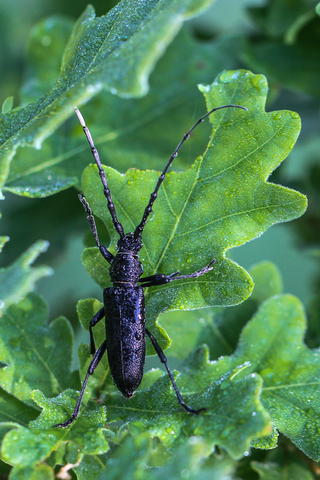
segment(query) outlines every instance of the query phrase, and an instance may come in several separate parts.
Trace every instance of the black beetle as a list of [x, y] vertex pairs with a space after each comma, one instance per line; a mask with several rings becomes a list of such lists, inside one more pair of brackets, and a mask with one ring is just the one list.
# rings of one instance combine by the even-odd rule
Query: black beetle
[[[88, 202], [81, 193], [79, 197], [87, 213], [87, 218], [97, 245], [102, 255], [110, 264], [110, 276], [113, 286], [104, 289], [103, 295], [104, 305], [90, 321], [90, 339], [92, 359], [75, 408], [71, 418], [54, 426], [64, 428], [71, 424], [78, 416], [82, 399], [89, 376], [93, 374], [102, 357], [107, 349], [109, 364], [113, 381], [122, 394], [127, 398], [132, 398], [142, 379], [145, 361], [145, 334], [148, 335], [161, 361], [165, 365], [180, 405], [189, 413], [197, 414], [206, 409], [202, 408], [195, 410], [184, 403], [167, 363], [167, 359], [152, 333], [145, 326], [145, 309], [143, 288], [160, 285], [177, 280], [198, 277], [212, 270], [215, 259], [202, 269], [191, 274], [181, 275], [179, 271], [169, 275], [157, 274], [141, 278], [143, 271], [142, 265], [139, 259], [139, 252], [142, 247], [142, 234], [158, 192], [167, 171], [185, 140], [189, 137], [194, 128], [213, 112], [220, 109], [230, 107], [248, 109], [237, 105], [227, 105], [215, 108], [199, 119], [183, 137], [173, 153], [158, 180], [140, 223], [133, 232], [125, 234], [122, 225], [118, 220], [104, 171], [101, 162], [90, 133], [79, 110], [75, 110], [91, 148], [103, 186], [103, 191], [107, 201], [107, 206], [111, 215], [113, 224], [120, 237], [117, 243], [117, 256], [112, 255], [105, 246], [100, 244], [94, 218]], [[92, 329], [105, 316], [106, 338], [96, 351]]]

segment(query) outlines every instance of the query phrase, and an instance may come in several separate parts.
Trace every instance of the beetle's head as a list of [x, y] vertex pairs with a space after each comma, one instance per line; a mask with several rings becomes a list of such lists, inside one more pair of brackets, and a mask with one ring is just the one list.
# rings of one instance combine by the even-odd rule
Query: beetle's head
[[121, 237], [117, 243], [117, 249], [119, 253], [124, 252], [129, 253], [127, 252], [137, 253], [140, 251], [143, 245], [142, 242], [141, 237], [136, 238], [134, 237], [134, 233], [127, 233], [129, 234], [125, 234], [122, 238]]

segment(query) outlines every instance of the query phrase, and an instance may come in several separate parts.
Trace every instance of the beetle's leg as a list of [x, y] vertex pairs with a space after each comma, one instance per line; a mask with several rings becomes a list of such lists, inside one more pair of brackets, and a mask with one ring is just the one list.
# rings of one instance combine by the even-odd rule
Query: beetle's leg
[[162, 274], [158, 274], [147, 277], [141, 278], [138, 281], [142, 283], [141, 287], [148, 287], [160, 285], [168, 283], [174, 280], [177, 280], [189, 278], [195, 278], [201, 276], [205, 274], [213, 269], [212, 265], [217, 262], [214, 258], [207, 266], [200, 270], [191, 274], [180, 275], [180, 271], [173, 273], [169, 275]]
[[93, 358], [91, 362], [80, 393], [76, 406], [71, 417], [66, 421], [62, 423], [56, 424], [55, 423], [54, 427], [60, 427], [65, 428], [69, 426], [78, 416], [83, 396], [85, 391], [89, 376], [93, 374], [101, 359], [105, 352], [107, 347], [106, 344], [106, 339], [95, 353]]
[[79, 198], [87, 214], [87, 219], [97, 245], [103, 257], [110, 263], [114, 257], [107, 249], [104, 245], [101, 245], [99, 239], [97, 230], [94, 217], [92, 213], [92, 211], [89, 205], [89, 204], [83, 195], [84, 194], [79, 194]]
[[167, 363], [167, 359], [158, 343], [156, 339], [151, 333], [148, 329], [146, 329], [146, 333], [147, 333], [160, 359], [160, 360], [165, 366], [174, 389], [179, 403], [188, 413], [198, 414], [202, 411], [206, 411], [206, 408], [203, 408], [196, 410], [192, 408], [185, 404], [179, 391], [177, 387], [172, 374]]
[[104, 307], [102, 307], [94, 316], [91, 320], [89, 325], [90, 339], [90, 346], [91, 354], [94, 355], [96, 351], [94, 339], [92, 329], [105, 315]]

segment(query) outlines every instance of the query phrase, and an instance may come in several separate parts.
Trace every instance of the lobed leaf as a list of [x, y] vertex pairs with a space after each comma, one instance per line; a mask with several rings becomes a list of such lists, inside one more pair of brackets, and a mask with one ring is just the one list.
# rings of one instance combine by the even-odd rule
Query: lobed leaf
[[[150, 78], [150, 91], [147, 96], [139, 99], [126, 99], [105, 92], [100, 94], [94, 102], [85, 106], [83, 112], [102, 157], [107, 164], [122, 172], [126, 171], [129, 167], [148, 168], [160, 168], [176, 145], [177, 137], [183, 134], [185, 119], [195, 114], [195, 101], [201, 95], [193, 88], [197, 83], [211, 80], [221, 69], [232, 64], [229, 52], [230, 48], [228, 42], [220, 41], [201, 43], [195, 40], [188, 30], [183, 28], [164, 56], [160, 60]], [[82, 173], [90, 158], [90, 152], [78, 121], [73, 114], [73, 120], [43, 142], [41, 150], [26, 148], [19, 148], [11, 165], [5, 189], [17, 194], [37, 197], [43, 195], [54, 193], [63, 188], [65, 179], [74, 179], [79, 186]], [[204, 145], [208, 135], [207, 128], [203, 126], [195, 135], [189, 145], [190, 158], [199, 151], [198, 144]], [[54, 40], [53, 32], [65, 29], [65, 23], [60, 24], [56, 19], [50, 19], [44, 26], [41, 22], [38, 28], [41, 30], [49, 24], [50, 31], [45, 34]], [[43, 46], [43, 34], [36, 38], [42, 49], [41, 60], [49, 58], [47, 51], [48, 47]], [[185, 161], [181, 155], [176, 159], [174, 169], [178, 170], [185, 167]], [[39, 83], [38, 75], [32, 83]], [[52, 70], [48, 67], [45, 71]]]
[[[47, 137], [73, 113], [75, 105], [81, 105], [103, 90], [126, 97], [135, 97], [145, 95], [148, 90], [148, 78], [156, 63], [179, 30], [184, 20], [190, 18], [203, 10], [212, 0], [185, 0], [184, 2], [151, 0], [146, 3], [135, 0], [123, 0], [106, 15], [96, 18], [93, 8], [90, 4], [75, 25], [64, 52], [60, 74], [49, 92], [36, 101], [21, 109], [15, 109], [5, 115], [1, 115], [0, 188], [4, 186], [9, 174], [10, 163], [18, 147], [28, 145], [40, 148], [42, 141]], [[50, 164], [46, 164], [46, 168], [41, 167], [40, 177], [35, 176], [27, 179], [28, 184], [21, 182], [22, 194], [31, 190], [35, 196], [46, 196], [69, 187], [77, 182], [77, 178], [73, 175], [66, 176], [57, 170], [55, 177], [50, 174]]]
[[[89, 410], [84, 414], [80, 423], [76, 422], [67, 430], [59, 429], [52, 427], [58, 420], [65, 408], [70, 393], [66, 392], [55, 399], [48, 399], [39, 391], [33, 392], [33, 398], [37, 404], [43, 408], [43, 412], [36, 421], [31, 422], [28, 429], [20, 425], [12, 425], [13, 429], [4, 436], [1, 452], [2, 459], [14, 467], [11, 474], [17, 478], [27, 478], [23, 475], [32, 475], [37, 478], [38, 469], [40, 464], [46, 461], [50, 464], [50, 458], [56, 454], [57, 458], [53, 459], [53, 464], [63, 462], [66, 445], [72, 442], [76, 447], [78, 459], [80, 460], [84, 454], [101, 455], [109, 449], [109, 445], [105, 437], [107, 430], [103, 428], [105, 421], [105, 415], [102, 410]], [[54, 477], [52, 467], [45, 465], [46, 478]], [[60, 450], [63, 454], [58, 455]]]
[[[264, 111], [267, 89], [266, 78], [244, 71], [222, 73], [211, 86], [201, 87], [210, 110], [214, 106], [232, 103], [248, 107], [248, 112], [238, 109], [224, 109], [213, 114], [214, 129], [206, 152], [184, 173], [169, 173], [154, 205], [154, 215], [145, 228], [143, 235], [144, 246], [140, 257], [145, 269], [145, 275], [176, 272], [191, 273], [202, 268], [215, 258], [218, 262], [212, 271], [196, 280], [190, 279], [150, 288], [146, 292], [147, 321], [150, 326], [164, 310], [191, 309], [217, 305], [232, 305], [242, 302], [252, 291], [252, 281], [245, 271], [225, 256], [226, 250], [240, 245], [260, 235], [273, 224], [295, 218], [303, 213], [306, 207], [306, 201], [304, 196], [292, 190], [266, 182], [268, 176], [288, 154], [292, 148], [300, 130], [300, 121], [297, 114], [287, 111], [268, 113]], [[123, 175], [110, 168], [106, 168], [107, 177], [119, 218], [126, 231], [132, 231], [142, 218], [142, 214], [159, 175], [157, 172], [132, 170]], [[102, 190], [101, 182], [95, 166], [88, 166], [83, 175], [83, 190], [94, 212], [106, 224], [112, 240], [110, 251], [114, 254], [117, 235], [113, 227]], [[108, 266], [97, 250], [92, 249], [84, 254], [84, 264], [89, 274], [103, 287], [109, 284]]]
[[[134, 437], [130, 435], [125, 440], [117, 449], [114, 453], [113, 458], [107, 461], [105, 468], [108, 472], [110, 478], [118, 478], [121, 474], [121, 479], [126, 480], [137, 478], [144, 480], [160, 480], [166, 477], [174, 480], [182, 478], [187, 476], [190, 480], [196, 480], [200, 477], [205, 480], [231, 480], [231, 476], [235, 471], [235, 461], [223, 452], [216, 454], [212, 454], [207, 462], [204, 461], [207, 447], [200, 437], [190, 437], [178, 450], [176, 455], [168, 459], [166, 463], [159, 468], [150, 468], [146, 469], [146, 464], [152, 463], [155, 452], [153, 447], [152, 440], [148, 434], [142, 433]], [[105, 471], [101, 468], [102, 472], [98, 480], [105, 478]], [[79, 476], [79, 480], [86, 477]], [[76, 469], [77, 474], [80, 469]]]
[[40, 297], [34, 294], [29, 294], [16, 305], [12, 305], [1, 318], [0, 327], [0, 340], [1, 362], [7, 365], [0, 370], [0, 382], [3, 389], [17, 398], [28, 403], [30, 399], [31, 391], [39, 387], [48, 395], [56, 395], [64, 389], [73, 385], [76, 389], [79, 385], [79, 379], [76, 372], [71, 373], [72, 350], [73, 336], [69, 322], [63, 317], [58, 318], [48, 326], [48, 310], [46, 305]]
[[[152, 436], [160, 438], [167, 448], [174, 449], [185, 442], [185, 436], [200, 435], [206, 443], [208, 452], [218, 445], [226, 450], [232, 457], [237, 458], [243, 456], [248, 449], [253, 438], [265, 435], [270, 432], [269, 418], [266, 414], [259, 401], [261, 381], [257, 375], [249, 375], [240, 382], [236, 381], [236, 374], [245, 367], [241, 366], [225, 374], [218, 380], [217, 375], [213, 375], [217, 380], [208, 385], [209, 376], [199, 376], [206, 387], [194, 394], [182, 391], [185, 402], [195, 408], [206, 407], [207, 411], [197, 415], [191, 415], [184, 412], [178, 403], [169, 379], [166, 375], [157, 380], [148, 390], [138, 392], [129, 401], [117, 395], [109, 396], [104, 403], [107, 408], [107, 422], [113, 422], [120, 419], [127, 423], [139, 426], [141, 430], [150, 432]], [[194, 383], [189, 383], [190, 377], [187, 373], [183, 383], [188, 384], [189, 392], [196, 391]]]
[[[17, 303], [29, 292], [34, 289], [35, 282], [41, 278], [53, 274], [53, 270], [50, 268], [45, 266], [31, 267], [31, 265], [39, 255], [47, 250], [49, 243], [44, 241], [38, 241], [17, 259], [10, 267], [0, 268], [0, 310], [2, 315], [12, 305]], [[1, 237], [1, 249], [9, 238], [7, 237]]]
[[317, 461], [320, 457], [318, 437], [319, 421], [319, 350], [309, 350], [303, 342], [306, 326], [306, 320], [303, 307], [298, 299], [290, 295], [283, 295], [270, 298], [260, 308], [254, 317], [243, 330], [236, 352], [233, 356], [223, 358], [217, 362], [223, 370], [248, 360], [251, 365], [247, 371], [256, 372], [263, 378], [263, 390], [261, 398], [263, 405], [269, 413], [276, 428], [285, 435], [308, 456]]
[[[107, 422], [111, 423], [120, 420], [130, 425], [131, 429], [135, 427], [152, 435], [159, 438], [167, 448], [174, 450], [185, 442], [186, 436], [201, 436], [206, 445], [207, 452], [211, 451], [215, 445], [219, 445], [228, 451], [233, 458], [238, 458], [248, 451], [252, 440], [268, 434], [270, 430], [269, 418], [259, 400], [261, 389], [261, 379], [256, 375], [249, 375], [237, 382], [237, 374], [247, 366], [240, 366], [218, 378], [221, 371], [217, 372], [215, 366], [208, 363], [208, 358], [205, 354], [191, 372], [187, 371], [177, 381], [186, 402], [196, 408], [205, 406], [207, 410], [198, 415], [186, 414], [178, 403], [170, 381], [167, 375], [162, 376], [150, 387], [145, 390], [138, 390], [133, 398], [128, 400], [120, 396], [119, 393], [109, 394], [103, 403], [107, 410]], [[47, 416], [50, 415], [50, 420], [57, 422], [71, 415], [77, 398], [77, 393], [66, 392], [57, 398], [50, 400], [51, 408], [43, 417], [43, 423], [47, 422]], [[86, 430], [86, 425], [92, 415], [101, 415], [101, 408], [92, 409], [92, 405], [84, 403], [80, 416], [68, 431], [70, 435], [73, 427], [82, 431]], [[54, 405], [62, 407], [57, 410]]]
[[[249, 299], [241, 304], [232, 308], [224, 309], [216, 309], [207, 313], [204, 310], [201, 320], [202, 328], [193, 339], [193, 346], [205, 344], [209, 347], [211, 360], [216, 360], [222, 355], [229, 355], [233, 353], [237, 346], [240, 334], [243, 328], [256, 312], [257, 308], [266, 300], [274, 295], [282, 294], [282, 279], [280, 273], [275, 264], [271, 262], [265, 261], [255, 265], [249, 270], [249, 272], [254, 282], [254, 289]], [[174, 329], [170, 326], [170, 332], [174, 333]]]
[[[27, 428], [28, 423], [36, 418], [39, 414], [39, 410], [33, 406], [28, 405], [13, 395], [8, 393], [0, 387], [0, 437], [2, 438], [7, 429], [12, 428], [12, 423], [17, 423]], [[11, 423], [9, 427], [9, 422]]]
[[90, 396], [85, 393], [84, 404], [84, 410], [81, 422], [75, 422], [67, 429], [57, 428], [53, 427], [70, 408], [70, 406], [78, 397], [77, 393], [68, 389], [57, 397], [53, 398], [47, 399], [43, 393], [39, 391], [34, 391], [32, 397], [43, 410], [38, 419], [30, 424], [31, 430], [40, 431], [47, 435], [49, 430], [51, 434], [55, 439], [55, 442], [76, 442], [81, 449], [82, 454], [100, 455], [109, 449], [109, 445], [106, 439], [107, 430], [105, 427], [105, 411], [104, 407], [97, 408], [95, 404], [86, 405]]

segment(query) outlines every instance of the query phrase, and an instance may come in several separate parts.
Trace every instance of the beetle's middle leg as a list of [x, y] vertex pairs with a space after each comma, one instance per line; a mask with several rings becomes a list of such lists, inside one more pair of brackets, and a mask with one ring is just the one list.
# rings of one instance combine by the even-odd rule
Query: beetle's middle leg
[[85, 391], [89, 376], [93, 374], [101, 359], [105, 352], [107, 347], [106, 339], [95, 353], [93, 358], [89, 366], [88, 371], [83, 384], [76, 406], [71, 417], [66, 421], [62, 423], [56, 424], [55, 423], [54, 427], [59, 427], [66, 428], [78, 417], [83, 396]]
[[142, 284], [142, 288], [160, 285], [168, 283], [174, 280], [179, 280], [189, 278], [196, 278], [205, 274], [213, 269], [212, 265], [217, 262], [214, 258], [207, 266], [200, 270], [191, 274], [180, 275], [180, 271], [173, 273], [169, 275], [161, 274], [157, 274], [146, 277], [140, 278], [139, 280]]
[[202, 411], [206, 411], [206, 408], [203, 408], [196, 410], [192, 408], [185, 404], [179, 391], [167, 362], [167, 359], [163, 351], [159, 345], [156, 339], [147, 328], [146, 332], [150, 339], [161, 361], [165, 366], [172, 384], [176, 394], [178, 401], [183, 408], [189, 413], [198, 414]]
[[96, 349], [93, 334], [92, 329], [105, 315], [105, 310], [103, 306], [93, 317], [90, 322], [89, 326], [90, 338], [90, 350], [92, 355], [94, 355], [96, 351]]

